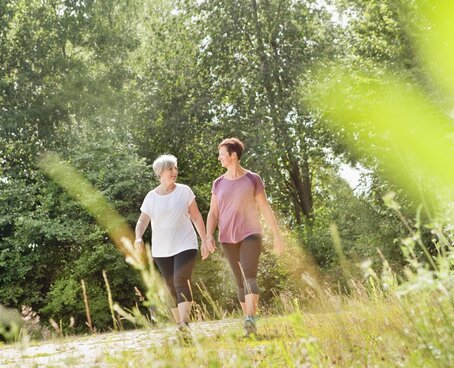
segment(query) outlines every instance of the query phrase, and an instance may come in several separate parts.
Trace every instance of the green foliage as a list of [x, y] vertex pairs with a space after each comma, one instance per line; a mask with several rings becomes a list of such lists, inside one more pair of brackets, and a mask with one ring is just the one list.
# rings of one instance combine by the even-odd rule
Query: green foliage
[[274, 253], [271, 252], [272, 244], [266, 244], [266, 242], [260, 258], [257, 280], [260, 290], [260, 304], [263, 305], [263, 310], [266, 314], [267, 310], [272, 310], [276, 305], [280, 303], [281, 297], [288, 298], [290, 299], [299, 294], [298, 286], [298, 280], [294, 280], [300, 275], [291, 274], [285, 263], [279, 260]]
[[[339, 178], [333, 170], [326, 169], [319, 171], [318, 175], [314, 177], [314, 182], [319, 189], [316, 194], [314, 200], [316, 210], [314, 222], [309, 226], [296, 228], [292, 231], [298, 239], [302, 250], [309, 252], [315, 262], [326, 276], [326, 279], [336, 283], [340, 280], [346, 283], [343, 266], [335, 247], [330, 227], [333, 223], [338, 228], [342, 252], [349, 261], [354, 277], [361, 277], [358, 265], [365, 260], [369, 260], [378, 273], [382, 266], [382, 256], [389, 260], [393, 267], [400, 269], [405, 263], [401, 250], [395, 240], [407, 235], [403, 226], [395, 226], [401, 221], [395, 212], [384, 206], [381, 194], [372, 184], [370, 193], [353, 192], [349, 186], [344, 180]], [[323, 186], [318, 186], [318, 182], [323, 182]]]
[[47, 295], [46, 305], [42, 310], [43, 315], [51, 317], [55, 320], [63, 320], [65, 324], [69, 324], [69, 318], [73, 317], [75, 321], [75, 331], [81, 332], [86, 330], [86, 317], [80, 279], [84, 279], [87, 286], [88, 301], [92, 317], [93, 325], [99, 330], [105, 330], [112, 324], [105, 285], [102, 275], [102, 270], [106, 271], [113, 295], [113, 299], [120, 304], [130, 308], [134, 305], [134, 286], [141, 287], [141, 282], [137, 274], [126, 263], [123, 258], [114, 247], [108, 244], [101, 245], [85, 250], [80, 256], [69, 268], [64, 270], [62, 275], [55, 281]]
[[[42, 175], [36, 175], [36, 185], [28, 186], [17, 180], [1, 184], [4, 189], [2, 193], [10, 207], [2, 206], [1, 216], [3, 229], [0, 255], [2, 300], [8, 305], [26, 304], [41, 312], [44, 320], [49, 317], [59, 320], [74, 316], [79, 326], [83, 326], [84, 311], [80, 289], [80, 278], [89, 279], [89, 293], [99, 318], [93, 317], [98, 329], [104, 329], [111, 324], [109, 314], [105, 315], [104, 311], [107, 301], [104, 284], [101, 273], [103, 269], [116, 276], [111, 285], [115, 299], [131, 307], [134, 303], [134, 286], [139, 286], [138, 278], [108, 241], [105, 233], [76, 201]], [[104, 139], [93, 140], [83, 139], [79, 145], [74, 145], [65, 154], [104, 194], [132, 223], [136, 220], [141, 202], [149, 187], [148, 182], [152, 180], [151, 171], [125, 144], [108, 137], [107, 133], [99, 134]]]
[[291, 224], [302, 222], [302, 216], [310, 217], [313, 209], [311, 201], [310, 162], [320, 154], [319, 149], [327, 143], [320, 127], [300, 102], [296, 84], [300, 79], [310, 80], [309, 76], [312, 63], [321, 53], [332, 51], [332, 43], [328, 42], [330, 25], [326, 23], [320, 26], [327, 15], [322, 9], [308, 9], [307, 4], [271, 1], [266, 4], [242, 1], [222, 1], [216, 3], [204, 2], [195, 8], [200, 18], [197, 29], [203, 36], [200, 41], [202, 47], [197, 57], [202, 68], [199, 73], [207, 82], [211, 97], [210, 112], [212, 121], [226, 136], [236, 135], [245, 141], [247, 149], [244, 159], [245, 166], [260, 173], [266, 181], [267, 189], [277, 208], [286, 214], [286, 221]]

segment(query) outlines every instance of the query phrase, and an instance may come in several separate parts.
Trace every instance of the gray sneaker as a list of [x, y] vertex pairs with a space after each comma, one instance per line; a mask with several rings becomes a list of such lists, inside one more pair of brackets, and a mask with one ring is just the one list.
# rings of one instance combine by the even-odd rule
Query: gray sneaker
[[187, 322], [180, 322], [182, 323], [178, 323], [177, 327], [179, 332], [184, 331], [188, 331], [189, 329], [189, 323]]
[[192, 343], [192, 337], [188, 322], [181, 322], [183, 323], [179, 323], [177, 329], [178, 339], [183, 345], [187, 345]]
[[257, 329], [256, 324], [254, 317], [250, 316], [247, 316], [244, 321], [244, 329], [246, 333], [246, 335], [255, 334], [257, 333]]

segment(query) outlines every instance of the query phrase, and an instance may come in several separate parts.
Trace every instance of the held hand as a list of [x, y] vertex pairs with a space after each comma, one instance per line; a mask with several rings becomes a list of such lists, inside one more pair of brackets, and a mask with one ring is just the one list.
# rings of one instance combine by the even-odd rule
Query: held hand
[[205, 260], [210, 254], [215, 252], [216, 249], [215, 242], [212, 236], [211, 237], [207, 237], [207, 239], [206, 240], [202, 242], [201, 252], [202, 258], [202, 260]]
[[202, 242], [201, 247], [201, 254], [202, 260], [203, 260], [207, 259], [210, 253], [207, 247], [206, 242]]
[[214, 253], [216, 250], [216, 244], [214, 239], [213, 236], [208, 236], [206, 241], [206, 245], [210, 253]]
[[274, 237], [274, 252], [279, 256], [283, 254], [284, 250], [284, 242], [282, 237], [279, 233], [278, 235]]

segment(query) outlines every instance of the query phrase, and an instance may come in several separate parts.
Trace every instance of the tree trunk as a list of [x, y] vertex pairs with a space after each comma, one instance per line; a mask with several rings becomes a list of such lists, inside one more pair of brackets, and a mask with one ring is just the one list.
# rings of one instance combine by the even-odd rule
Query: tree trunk
[[295, 161], [290, 162], [289, 172], [292, 182], [297, 194], [298, 202], [301, 210], [306, 217], [312, 219], [313, 217], [313, 207], [311, 181], [309, 166], [307, 160], [304, 160], [302, 165], [301, 172], [298, 163]]
[[[295, 208], [295, 216], [297, 223], [301, 223], [300, 210], [307, 219], [314, 219], [313, 208], [311, 180], [309, 164], [305, 157], [300, 171], [299, 161], [294, 157], [291, 148], [291, 139], [284, 121], [286, 115], [280, 111], [278, 101], [286, 100], [284, 95], [283, 97], [278, 73], [273, 73], [270, 67], [270, 63], [265, 52], [263, 37], [261, 26], [258, 16], [258, 6], [256, 0], [251, 0], [257, 43], [256, 47], [260, 62], [263, 84], [265, 89], [273, 125], [274, 135], [274, 139], [284, 159], [288, 164], [286, 168], [290, 175], [292, 185], [296, 195], [292, 200], [298, 204], [299, 208]], [[276, 96], [273, 87], [276, 86], [278, 92], [281, 96]]]

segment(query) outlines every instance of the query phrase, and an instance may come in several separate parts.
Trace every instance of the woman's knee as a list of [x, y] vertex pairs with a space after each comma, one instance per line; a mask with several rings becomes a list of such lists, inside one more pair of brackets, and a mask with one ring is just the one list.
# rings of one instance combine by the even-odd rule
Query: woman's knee
[[244, 290], [245, 288], [245, 294], [259, 294], [259, 289], [257, 281], [258, 280], [254, 277], [255, 278], [247, 278], [245, 281]]
[[192, 294], [189, 283], [185, 283], [187, 284], [182, 284], [178, 286], [175, 286], [176, 290], [176, 295], [178, 304], [179, 303], [185, 302], [189, 302], [193, 301]]
[[237, 288], [237, 292], [238, 300], [243, 303], [245, 302], [245, 291], [243, 287], [242, 286], [238, 286]]

